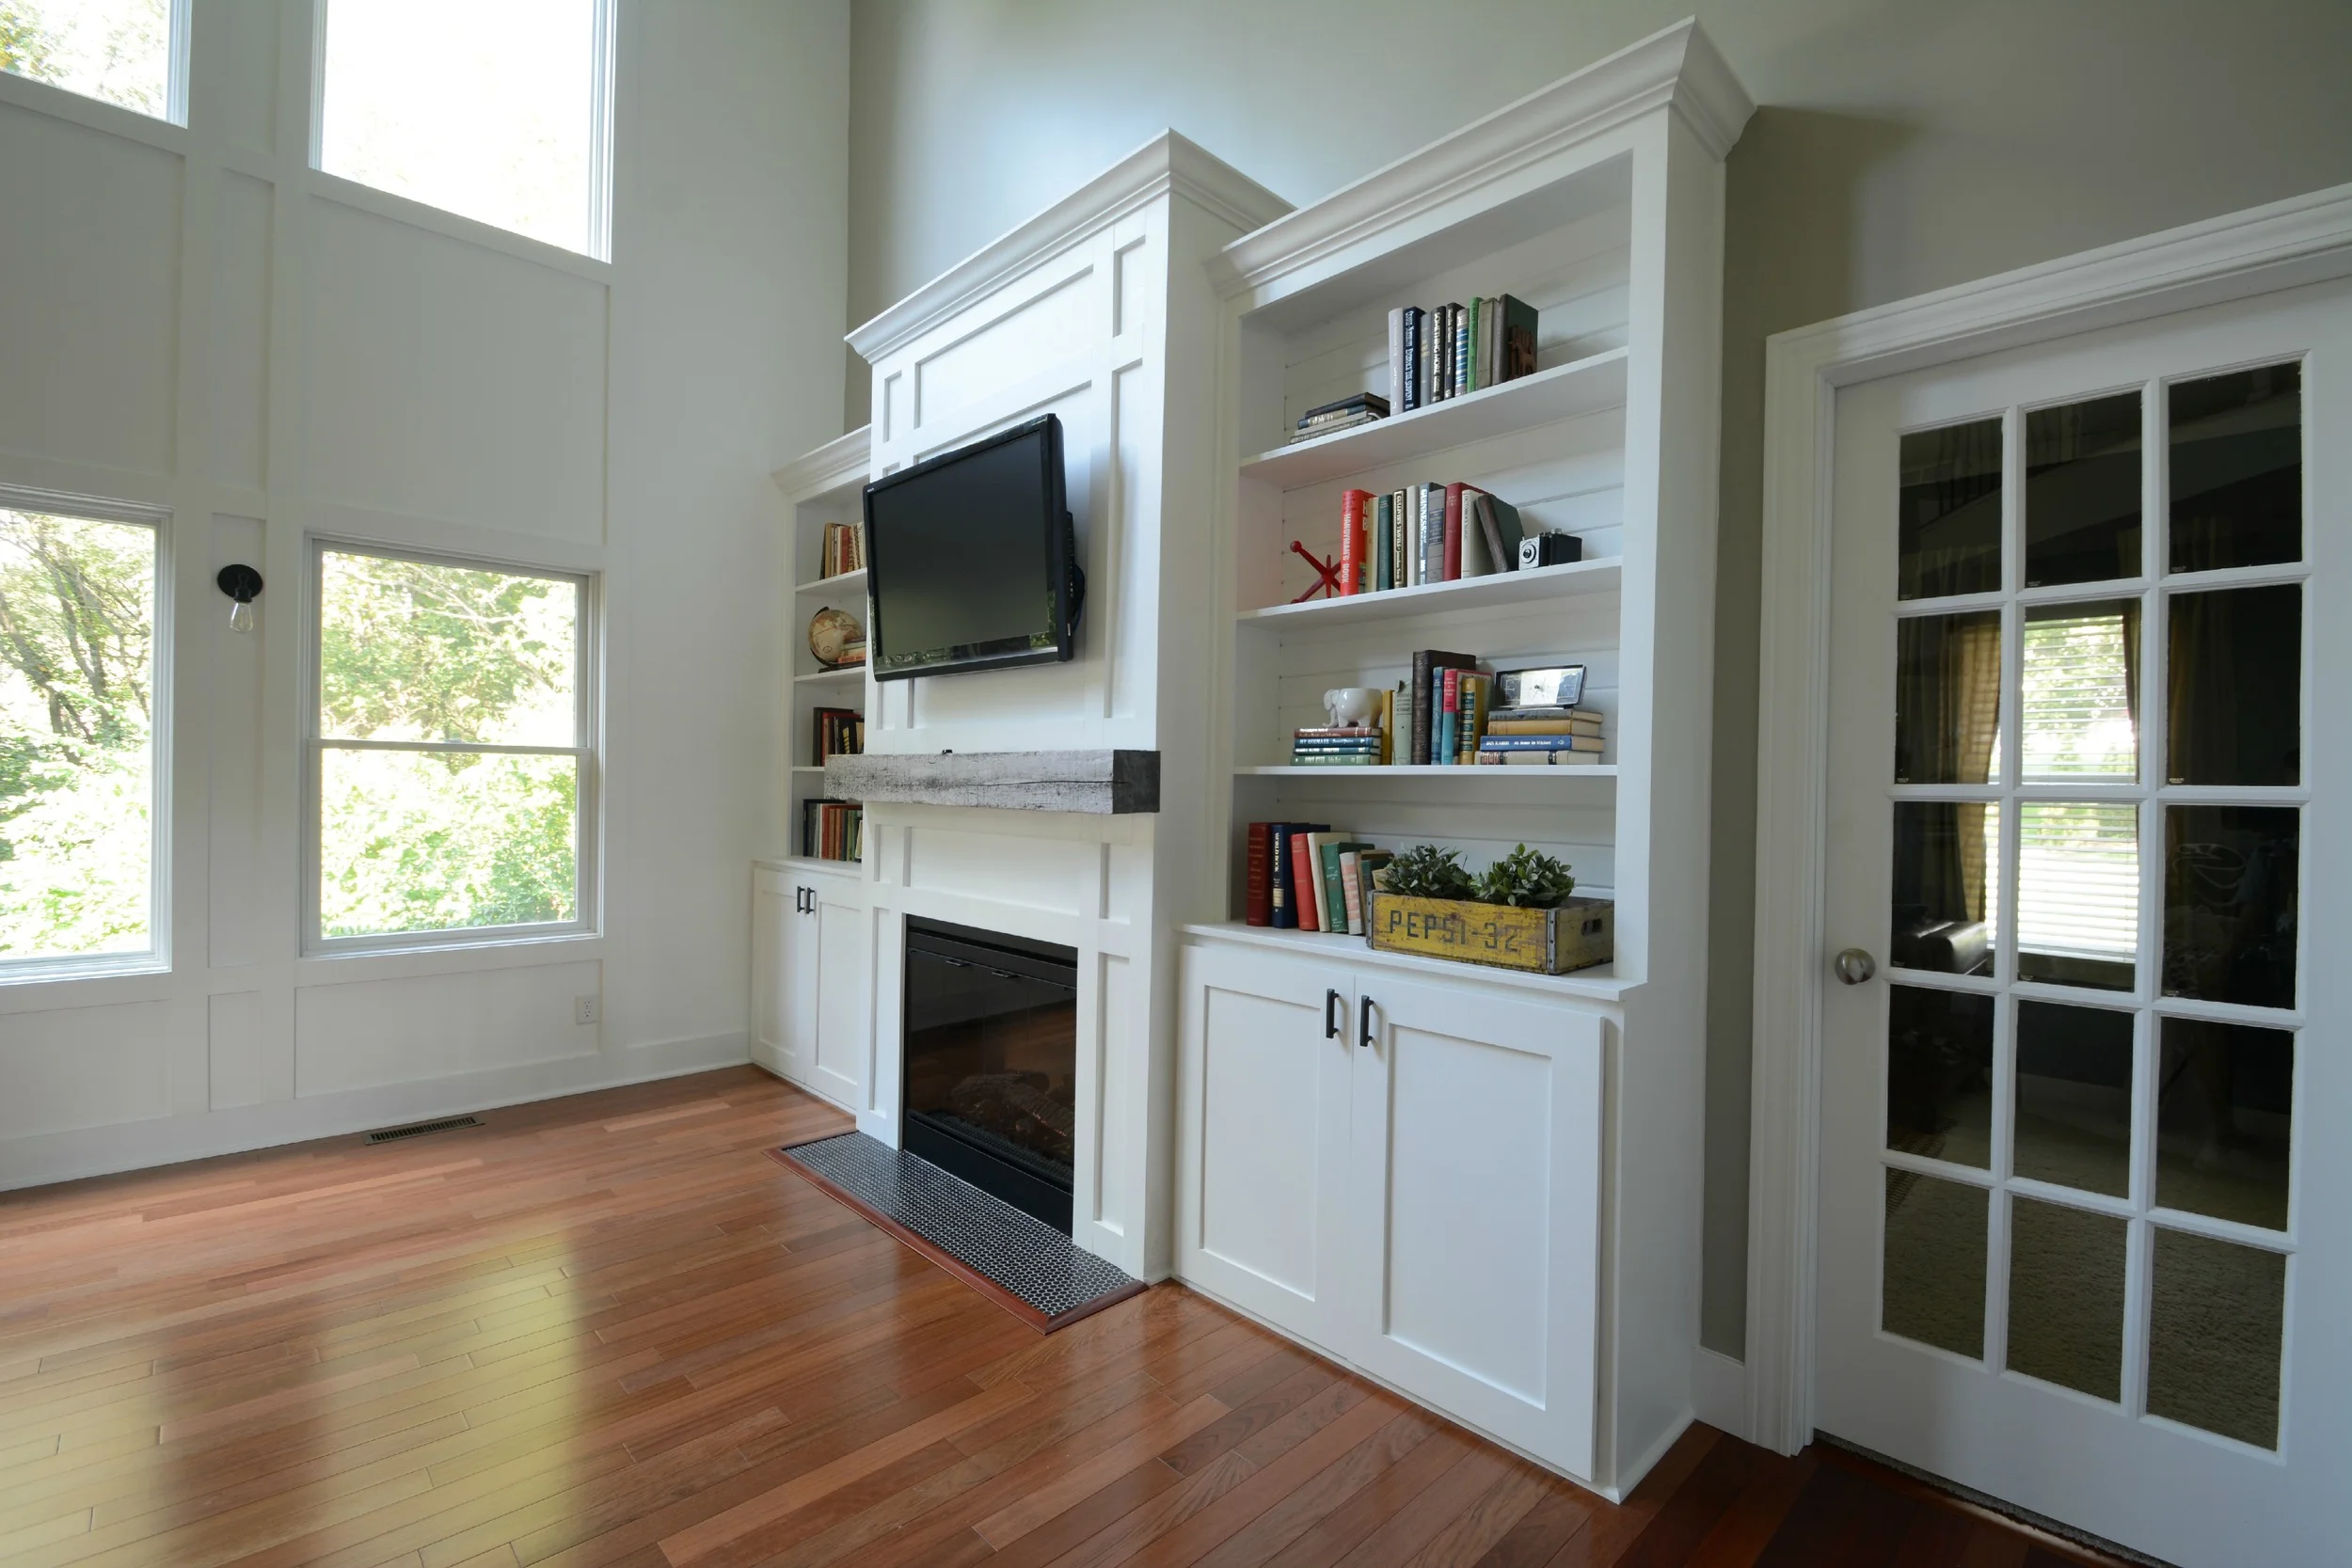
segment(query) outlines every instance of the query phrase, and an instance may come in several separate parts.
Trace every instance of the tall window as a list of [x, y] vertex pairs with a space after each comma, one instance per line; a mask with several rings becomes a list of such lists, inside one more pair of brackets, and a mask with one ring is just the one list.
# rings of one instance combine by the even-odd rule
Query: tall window
[[591, 256], [607, 254], [606, 201], [610, 87], [610, 0], [321, 0], [321, 111], [318, 166], [329, 173]]
[[589, 823], [594, 811], [591, 591], [587, 579], [321, 545], [316, 549], [318, 611], [311, 757], [312, 945], [322, 950], [536, 937], [587, 928]]
[[187, 0], [0, 0], [0, 69], [158, 118], [184, 120], [182, 59]]
[[26, 978], [152, 954], [155, 948], [155, 679], [158, 537], [153, 524], [107, 520], [0, 505], [0, 978]]

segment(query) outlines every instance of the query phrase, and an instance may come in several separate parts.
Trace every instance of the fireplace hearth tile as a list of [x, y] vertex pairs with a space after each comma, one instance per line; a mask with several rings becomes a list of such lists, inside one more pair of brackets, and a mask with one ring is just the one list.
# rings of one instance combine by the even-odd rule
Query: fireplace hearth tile
[[778, 1150], [780, 1158], [857, 1202], [888, 1227], [906, 1233], [1020, 1301], [1049, 1329], [1144, 1289], [1139, 1281], [1083, 1248], [1044, 1222], [919, 1157], [898, 1150], [862, 1132], [849, 1132]]

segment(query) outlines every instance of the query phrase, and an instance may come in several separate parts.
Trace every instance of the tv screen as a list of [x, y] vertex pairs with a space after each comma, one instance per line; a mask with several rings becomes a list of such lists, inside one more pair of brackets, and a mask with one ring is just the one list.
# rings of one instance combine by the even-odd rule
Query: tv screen
[[931, 458], [866, 487], [864, 498], [871, 611], [868, 659], [877, 680], [1071, 659], [1084, 581], [1076, 567], [1064, 491], [1061, 429], [1057, 417], [1049, 414], [979, 442]]

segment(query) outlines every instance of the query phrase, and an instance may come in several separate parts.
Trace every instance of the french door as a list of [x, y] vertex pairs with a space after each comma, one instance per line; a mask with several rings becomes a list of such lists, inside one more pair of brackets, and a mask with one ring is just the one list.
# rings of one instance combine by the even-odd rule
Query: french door
[[1842, 389], [1836, 408], [1827, 902], [1834, 983], [1824, 1005], [1816, 1406], [1820, 1430], [2168, 1560], [2189, 1564], [2344, 1562], [2352, 1404], [2352, 286], [2303, 288]]

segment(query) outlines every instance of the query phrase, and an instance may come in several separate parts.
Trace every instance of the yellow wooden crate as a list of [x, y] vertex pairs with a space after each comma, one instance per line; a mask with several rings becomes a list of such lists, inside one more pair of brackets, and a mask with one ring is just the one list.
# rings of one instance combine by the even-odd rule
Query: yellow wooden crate
[[1374, 948], [1541, 974], [1564, 974], [1612, 962], [1613, 956], [1613, 903], [1609, 900], [1575, 897], [1553, 909], [1515, 908], [1474, 901], [1411, 897], [1375, 889], [1372, 894], [1368, 941]]

